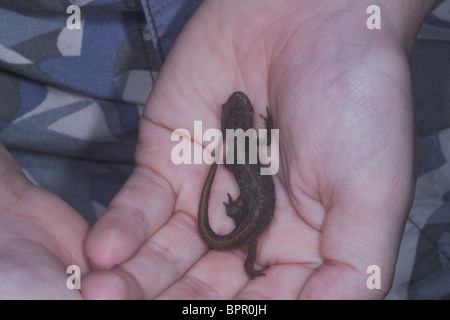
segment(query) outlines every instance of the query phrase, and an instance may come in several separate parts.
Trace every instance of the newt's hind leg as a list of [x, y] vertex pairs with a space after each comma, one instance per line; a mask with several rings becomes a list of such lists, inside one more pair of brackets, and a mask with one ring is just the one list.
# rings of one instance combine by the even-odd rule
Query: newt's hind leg
[[242, 205], [241, 196], [240, 196], [235, 200], [234, 201], [229, 193], [228, 194], [228, 202], [222, 202], [225, 206], [226, 210], [226, 214], [234, 220], [236, 226], [238, 226], [242, 220], [243, 218], [242, 209]]

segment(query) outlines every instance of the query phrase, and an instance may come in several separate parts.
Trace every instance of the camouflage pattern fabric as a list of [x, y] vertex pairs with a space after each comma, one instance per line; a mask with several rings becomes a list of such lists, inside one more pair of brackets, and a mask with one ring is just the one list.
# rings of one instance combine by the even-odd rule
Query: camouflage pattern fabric
[[[450, 161], [450, 129], [444, 129], [420, 138], [420, 169], [413, 206], [407, 221], [401, 245], [393, 287], [387, 298], [392, 299], [450, 299]], [[427, 18], [420, 31], [418, 38], [428, 40], [427, 48], [433, 48], [433, 40], [440, 49], [444, 45], [450, 44], [450, 0], [442, 1], [437, 7]], [[440, 122], [444, 115], [440, 113], [433, 115], [425, 104], [421, 113], [428, 113], [428, 121]], [[437, 109], [442, 112], [450, 110], [449, 100], [442, 99]], [[450, 68], [444, 69], [442, 61], [435, 62], [440, 67], [446, 79], [450, 74]], [[436, 75], [422, 74], [420, 80], [425, 82]], [[425, 101], [429, 101], [434, 97], [421, 97]], [[443, 59], [450, 59], [449, 50]], [[446, 87], [442, 85], [442, 90], [448, 91], [448, 82]], [[437, 96], [445, 92], [435, 92]]]
[[[33, 182], [59, 195], [82, 214], [92, 224], [105, 209], [131, 172], [134, 166], [133, 156], [136, 143], [138, 122], [148, 95], [160, 68], [158, 61], [162, 62], [179, 31], [198, 5], [200, 1], [162, 1], [167, 5], [171, 2], [178, 2], [177, 6], [161, 9], [161, 1], [117, 0], [42, 0], [38, 1], [16, 0], [2, 0], [0, 7], [0, 138]], [[69, 29], [66, 24], [73, 11], [66, 12], [68, 7], [73, 4], [80, 6], [81, 20], [81, 29]], [[166, 27], [175, 17], [178, 23], [170, 30]], [[188, 10], [183, 3], [189, 3]]]
[[[201, 1], [159, 0], [1, 0], [0, 8], [0, 139], [19, 163], [30, 180], [60, 196], [82, 214], [91, 225], [100, 216], [133, 169], [133, 156], [136, 143], [138, 122], [144, 105], [162, 63], [178, 33]], [[414, 204], [405, 229], [393, 285], [387, 299], [435, 299], [450, 298], [450, 165], [447, 160], [450, 156], [450, 128], [421, 138], [421, 165]], [[418, 38], [450, 41], [450, 0], [446, 0], [427, 18]], [[81, 29], [68, 29], [66, 23], [69, 16], [65, 11], [72, 3], [81, 7]]]

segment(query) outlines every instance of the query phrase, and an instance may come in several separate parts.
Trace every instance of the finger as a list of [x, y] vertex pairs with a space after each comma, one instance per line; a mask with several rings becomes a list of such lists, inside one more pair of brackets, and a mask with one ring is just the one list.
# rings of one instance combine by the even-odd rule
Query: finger
[[[204, 260], [203, 256], [208, 249], [198, 232], [196, 215], [197, 201], [193, 201], [189, 193], [199, 194], [201, 188], [198, 184], [198, 179], [192, 179], [196, 186], [188, 186], [178, 197], [180, 202], [192, 204], [181, 206], [185, 208], [193, 207], [188, 212], [180, 211], [173, 214], [168, 221], [155, 232], [139, 249], [134, 256], [124, 263], [106, 272], [94, 272], [84, 279], [84, 296], [91, 299], [104, 298], [118, 298], [141, 297], [148, 299], [154, 298], [176, 282], [198, 261]], [[241, 254], [234, 258], [234, 268], [227, 268], [231, 278], [239, 283], [242, 277], [244, 283], [248, 281], [248, 276], [244, 273], [243, 264], [245, 257], [240, 251], [233, 251]], [[208, 267], [210, 262], [217, 263], [217, 259], [213, 258], [201, 263], [209, 272], [210, 277], [216, 278], [217, 267]], [[218, 195], [214, 192], [212, 209], [223, 206], [220, 201], [215, 201]], [[227, 253], [221, 252], [225, 260], [225, 267], [232, 261]], [[204, 173], [205, 166], [198, 166], [198, 171]], [[241, 278], [233, 276], [236, 270], [240, 272]], [[243, 284], [239, 284], [234, 293], [241, 288]], [[102, 289], [98, 288], [103, 284], [107, 285]], [[216, 289], [222, 293], [222, 288]], [[196, 168], [192, 172], [197, 172]]]
[[[403, 228], [413, 195], [413, 183], [404, 180], [390, 181], [389, 174], [384, 183], [369, 185], [357, 189], [364, 190], [364, 194], [360, 194], [349, 192], [352, 188], [347, 184], [347, 190], [337, 191], [336, 196], [342, 201], [332, 207], [327, 213], [322, 232], [321, 254], [324, 262], [310, 278], [300, 296], [304, 298], [343, 299], [353, 299], [382, 298], [389, 292], [393, 276]], [[372, 286], [367, 284], [372, 272], [367, 273], [368, 268], [375, 265], [381, 271], [377, 275], [380, 287], [374, 291]]]
[[25, 177], [19, 166], [6, 149], [0, 141], [0, 196], [0, 210], [10, 205], [17, 200], [24, 191], [25, 187], [32, 183]]
[[[157, 299], [179, 299], [185, 297], [193, 299], [228, 299], [232, 298], [243, 299], [265, 298], [278, 299], [292, 299], [297, 298], [306, 280], [314, 271], [313, 265], [317, 265], [317, 255], [307, 249], [297, 243], [315, 243], [315, 232], [310, 230], [306, 227], [301, 228], [297, 223], [290, 223], [296, 232], [291, 233], [284, 229], [284, 233], [292, 234], [287, 240], [277, 229], [279, 221], [275, 221], [274, 225], [270, 232], [266, 246], [262, 245], [258, 254], [261, 261], [265, 261], [262, 265], [271, 265], [263, 272], [267, 275], [251, 280], [244, 269], [244, 262], [246, 258], [246, 252], [241, 250], [223, 251], [211, 250], [189, 269], [186, 275], [161, 294]], [[275, 249], [276, 253], [272, 252], [270, 258], [265, 251], [270, 250], [271, 243], [283, 243], [284, 247]], [[283, 211], [283, 223], [290, 219], [291, 214], [287, 211]], [[300, 241], [295, 242], [293, 235]], [[300, 233], [304, 237], [296, 237]], [[295, 243], [295, 247], [289, 247]], [[288, 261], [299, 261], [294, 263]]]
[[376, 299], [382, 299], [387, 294], [386, 290], [374, 290], [366, 285], [367, 279], [369, 275], [351, 265], [334, 261], [327, 261], [310, 278], [298, 298], [303, 299], [315, 300], [320, 299], [327, 300], [331, 299], [335, 300]]
[[106, 268], [122, 263], [128, 259], [162, 226], [166, 223], [174, 211], [181, 210], [195, 216], [197, 211], [198, 201], [201, 186], [198, 182], [204, 179], [204, 171], [206, 167], [197, 165], [185, 166], [175, 164], [171, 157], [174, 144], [171, 141], [172, 131], [167, 127], [157, 125], [153, 122], [144, 117], [140, 124], [140, 138], [136, 153], [136, 167], [131, 176], [113, 200], [107, 210], [94, 226], [88, 236], [86, 243], [86, 251], [95, 266], [99, 268]]
[[241, 250], [235, 250], [227, 252], [211, 250], [191, 268], [181, 280], [174, 284], [158, 297], [158, 299], [180, 299], [188, 297], [191, 299], [230, 299], [240, 291], [250, 280], [249, 276], [245, 272], [243, 267], [245, 256]]
[[144, 298], [144, 296], [140, 286], [132, 276], [119, 268], [116, 269], [107, 271], [98, 271], [92, 272], [83, 278], [82, 289], [83, 298], [90, 300], [140, 300]]
[[2, 240], [9, 241], [9, 237], [25, 239], [43, 245], [55, 254], [67, 265], [77, 264], [85, 274], [88, 270], [88, 265], [84, 255], [83, 244], [83, 239], [88, 230], [88, 225], [81, 215], [60, 198], [48, 191], [34, 185], [26, 178], [19, 166], [0, 142], [0, 219]]
[[274, 265], [265, 271], [266, 276], [257, 278], [249, 282], [234, 298], [240, 300], [265, 300], [269, 299], [282, 300], [292, 300], [297, 298], [306, 281], [313, 272], [313, 270], [301, 264], [283, 264], [281, 265]]
[[93, 227], [86, 240], [86, 253], [96, 267], [101, 268], [107, 268], [125, 261], [134, 254], [141, 245], [162, 225], [167, 221], [173, 208], [174, 195], [169, 185], [157, 174], [146, 169], [137, 167], [114, 199], [105, 213]]
[[145, 241], [168, 220], [174, 209], [175, 195], [174, 185], [169, 184], [173, 174], [180, 170], [173, 163], [170, 158], [170, 131], [155, 125], [144, 119], [140, 123], [141, 132], [151, 132], [151, 136], [145, 137], [140, 133], [140, 139], [137, 147], [136, 166], [130, 177], [115, 197], [103, 215], [95, 224], [89, 234], [86, 243], [86, 251], [88, 256], [97, 268], [107, 268], [125, 261], [132, 256]]
[[[207, 248], [198, 234], [196, 221], [189, 215], [179, 211], [143, 245], [130, 260], [115, 268], [101, 273], [94, 273], [84, 281], [89, 283], [85, 286], [86, 297], [97, 298], [97, 294], [104, 298], [125, 297], [142, 297], [148, 299], [154, 298], [183, 275], [199, 259], [203, 256]], [[106, 289], [100, 291], [96, 288], [99, 283], [107, 283], [109, 278], [111, 276], [111, 282], [118, 287], [116, 292], [110, 292]]]

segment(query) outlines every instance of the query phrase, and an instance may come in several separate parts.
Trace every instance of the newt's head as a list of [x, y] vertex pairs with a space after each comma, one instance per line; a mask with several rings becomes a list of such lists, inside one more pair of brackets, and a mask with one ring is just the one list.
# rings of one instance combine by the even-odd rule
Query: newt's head
[[225, 129], [242, 129], [245, 131], [253, 127], [253, 108], [249, 99], [245, 93], [241, 92], [234, 92], [229, 98], [226, 103], [222, 107], [222, 117], [221, 121], [222, 131], [225, 138]]

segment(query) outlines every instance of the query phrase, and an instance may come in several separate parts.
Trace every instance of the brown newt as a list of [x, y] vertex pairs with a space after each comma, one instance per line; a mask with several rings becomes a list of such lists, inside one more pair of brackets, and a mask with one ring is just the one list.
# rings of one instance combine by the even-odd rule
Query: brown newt
[[[253, 164], [249, 163], [249, 141], [246, 141], [245, 150], [245, 164], [237, 163], [237, 148], [234, 149], [234, 163], [225, 163], [225, 168], [232, 172], [240, 190], [240, 195], [235, 201], [228, 193], [228, 202], [224, 203], [227, 215], [235, 221], [235, 229], [227, 235], [217, 235], [210, 226], [208, 216], [208, 204], [210, 192], [217, 168], [217, 162], [213, 163], [206, 178], [201, 195], [198, 214], [198, 224], [200, 233], [205, 242], [213, 248], [221, 250], [230, 250], [248, 246], [248, 254], [244, 264], [244, 268], [251, 278], [264, 275], [263, 270], [256, 270], [254, 266], [257, 253], [257, 240], [267, 229], [272, 219], [276, 202], [275, 186], [271, 175], [260, 175], [261, 168], [265, 166], [259, 159]], [[248, 97], [243, 92], [234, 92], [222, 107], [221, 128], [224, 140], [226, 137], [226, 129], [241, 129], [245, 131], [253, 127], [253, 108]], [[273, 127], [272, 117], [267, 107], [267, 117], [263, 117], [268, 131]], [[268, 132], [266, 145], [270, 145], [270, 136]], [[230, 141], [226, 142], [230, 147]], [[235, 148], [237, 143], [234, 143]]]

